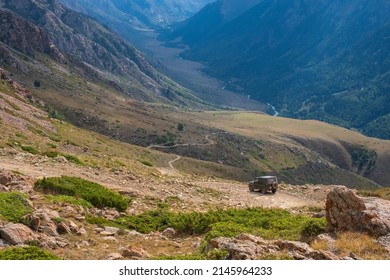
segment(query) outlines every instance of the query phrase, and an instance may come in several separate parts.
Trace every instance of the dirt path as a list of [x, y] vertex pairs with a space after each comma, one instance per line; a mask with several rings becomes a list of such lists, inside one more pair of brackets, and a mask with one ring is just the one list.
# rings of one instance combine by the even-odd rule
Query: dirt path
[[[155, 144], [147, 147], [149, 149], [155, 148], [168, 149], [178, 147], [202, 146], [208, 146], [215, 145], [215, 141], [209, 138], [216, 135], [228, 133], [226, 132], [217, 132], [209, 135], [206, 135], [205, 138], [208, 142], [209, 143], [191, 143], [177, 144], [169, 146], [159, 145]], [[180, 176], [180, 172], [175, 168], [173, 164], [177, 161], [181, 159], [182, 157], [178, 155], [174, 155], [177, 157], [175, 159], [168, 162], [169, 168], [158, 168], [161, 174], [171, 176]]]
[[119, 174], [109, 171], [79, 166], [66, 162], [58, 162], [52, 159], [37, 158], [30, 155], [19, 154], [13, 157], [0, 156], [0, 169], [13, 170], [30, 177], [34, 180], [44, 177], [56, 177], [64, 175], [79, 177], [99, 183], [116, 190], [133, 194], [137, 199], [137, 204], [133, 205], [135, 213], [156, 207], [150, 204], [150, 197], [154, 197], [159, 200], [163, 200], [167, 197], [178, 197], [180, 202], [173, 207], [178, 210], [184, 210], [201, 211], [205, 209], [220, 208], [269, 207], [281, 208], [286, 209], [304, 207], [323, 207], [326, 195], [332, 186], [283, 186], [274, 194], [264, 195], [258, 192], [249, 192], [247, 184], [238, 182], [198, 181], [193, 181], [179, 172], [173, 164], [182, 158], [178, 156], [169, 162], [169, 167], [160, 169], [161, 173], [169, 176], [156, 180], [148, 177], [129, 180], [127, 170]]
[[232, 206], [241, 207], [257, 207], [278, 208], [287, 209], [305, 207], [323, 207], [325, 203], [326, 195], [328, 191], [324, 189], [322, 192], [314, 193], [315, 186], [308, 187], [304, 190], [302, 186], [292, 186], [286, 187], [282, 186], [275, 194], [263, 194], [259, 192], [250, 192], [248, 188], [247, 184], [233, 183], [225, 182], [227, 183], [215, 182], [197, 182], [196, 184], [204, 188], [209, 188], [225, 194], [222, 200], [228, 200]]

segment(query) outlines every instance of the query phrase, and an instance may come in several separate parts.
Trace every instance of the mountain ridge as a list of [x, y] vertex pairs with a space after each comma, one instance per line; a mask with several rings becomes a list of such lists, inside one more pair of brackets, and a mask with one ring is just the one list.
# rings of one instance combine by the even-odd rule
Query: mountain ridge
[[[386, 15], [390, 10], [390, 6], [387, 1], [317, 1], [315, 5], [309, 1], [261, 1], [230, 21], [223, 21], [221, 17], [223, 3], [230, 1], [225, 0], [209, 5], [187, 21], [176, 26], [171, 34], [165, 35], [172, 43], [179, 42], [178, 45], [189, 45], [182, 54], [183, 58], [191, 59], [205, 63], [208, 67], [206, 72], [225, 81], [230, 89], [248, 94], [253, 98], [272, 104], [285, 116], [306, 119], [314, 118], [356, 129], [369, 135], [384, 138], [388, 137], [388, 130], [380, 130], [379, 125], [375, 126], [375, 119], [387, 118], [390, 112], [382, 107], [377, 111], [372, 97], [375, 93], [380, 98], [386, 98], [386, 83], [379, 83], [380, 77], [387, 74], [389, 57], [383, 52], [380, 57], [373, 55], [388, 45], [386, 32], [389, 21]], [[373, 88], [359, 104], [361, 108], [358, 116], [352, 113], [353, 108], [343, 116], [333, 107], [334, 103], [341, 103], [346, 109], [362, 88]], [[346, 91], [354, 92], [355, 97], [339, 94], [338, 98], [334, 94]], [[377, 65], [371, 72], [364, 69]], [[365, 120], [359, 123], [358, 117]]]

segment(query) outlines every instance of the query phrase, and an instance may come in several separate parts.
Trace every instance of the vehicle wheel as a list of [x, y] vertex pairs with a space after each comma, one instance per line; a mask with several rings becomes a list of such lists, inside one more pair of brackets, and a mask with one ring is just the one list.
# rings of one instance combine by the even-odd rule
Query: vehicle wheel
[[261, 191], [262, 194], [266, 194], [267, 193], [267, 189], [266, 188], [262, 188]]
[[276, 193], [277, 189], [272, 189], [272, 192], [273, 194]]
[[249, 187], [250, 192], [254, 192], [254, 188], [253, 187]]

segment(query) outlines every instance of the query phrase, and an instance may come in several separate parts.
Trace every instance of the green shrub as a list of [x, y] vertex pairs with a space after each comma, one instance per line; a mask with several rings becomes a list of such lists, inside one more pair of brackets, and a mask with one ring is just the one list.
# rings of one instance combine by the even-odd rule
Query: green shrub
[[129, 200], [115, 191], [110, 190], [99, 184], [79, 178], [74, 177], [62, 176], [63, 177], [45, 178], [37, 181], [34, 186], [35, 190], [41, 191], [48, 194], [71, 196], [84, 199], [94, 206], [98, 208], [111, 207], [116, 208], [120, 211], [126, 210], [129, 204]]
[[26, 215], [31, 212], [31, 208], [28, 203], [26, 196], [24, 194], [17, 192], [0, 192], [0, 219], [4, 219], [11, 222], [22, 222], [22, 217]]
[[83, 207], [86, 208], [92, 208], [93, 206], [91, 203], [81, 198], [63, 195], [59, 195], [55, 196], [51, 195], [48, 195], [45, 197], [47, 201], [55, 203], [66, 203], [74, 205], [78, 205]]
[[146, 160], [140, 160], [140, 162], [146, 166], [152, 167], [154, 165], [152, 163]]
[[0, 260], [60, 260], [60, 258], [50, 253], [39, 248], [34, 246], [29, 246], [31, 247], [15, 247], [8, 249], [7, 249], [0, 251]]
[[85, 165], [81, 160], [74, 156], [66, 154], [60, 154], [65, 157], [68, 161], [78, 165], [82, 165], [81, 166]]
[[21, 148], [22, 150], [35, 155], [35, 154], [39, 154], [39, 150], [34, 147], [25, 145], [21, 146]]
[[56, 151], [46, 151], [48, 152], [44, 152], [42, 155], [46, 156], [50, 158], [54, 158], [58, 156], [60, 154]]
[[278, 239], [299, 240], [304, 236], [317, 234], [323, 232], [325, 225], [325, 218], [313, 218], [301, 215], [293, 215], [284, 210], [275, 209], [249, 208], [247, 209], [234, 209], [211, 211], [204, 213], [195, 212], [187, 213], [176, 213], [163, 209], [148, 211], [141, 214], [123, 217], [116, 220], [115, 222], [124, 226], [127, 228], [136, 230], [142, 233], [149, 233], [153, 231], [161, 231], [169, 227], [173, 228], [180, 234], [206, 234], [205, 239], [207, 241], [215, 237], [223, 236], [228, 237], [236, 236], [242, 233], [249, 233], [261, 236], [267, 239]]
[[312, 219], [305, 222], [302, 228], [302, 229], [301, 233], [303, 237], [309, 238], [314, 237], [325, 232], [326, 221], [323, 219], [315, 219], [317, 220]]

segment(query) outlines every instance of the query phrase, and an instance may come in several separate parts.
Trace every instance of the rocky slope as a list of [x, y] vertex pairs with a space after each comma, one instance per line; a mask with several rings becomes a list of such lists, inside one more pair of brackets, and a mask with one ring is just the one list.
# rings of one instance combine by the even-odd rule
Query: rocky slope
[[[183, 98], [176, 95], [175, 88], [180, 87], [160, 74], [148, 62], [139, 51], [109, 30], [90, 18], [65, 7], [57, 1], [42, 1], [23, 0], [13, 1], [3, 0], [1, 4], [1, 15], [3, 20], [0, 38], [4, 52], [2, 52], [3, 61], [23, 72], [41, 72], [47, 65], [36, 66], [29, 64], [27, 58], [35, 52], [44, 54], [60, 63], [64, 63], [79, 75], [95, 81], [102, 81], [115, 90], [128, 94], [134, 99], [150, 101], [170, 102], [174, 99], [178, 100]], [[39, 64], [48, 64], [35, 55], [33, 59], [38, 60]], [[169, 87], [172, 94], [167, 99], [166, 92]], [[13, 53], [14, 49], [20, 53]]]
[[[47, 113], [37, 107], [45, 108], [45, 104], [33, 98], [30, 93], [0, 70], [0, 177], [0, 258], [18, 247], [33, 250], [44, 249], [63, 259], [147, 259], [152, 257], [167, 258], [185, 255], [189, 258], [214, 258], [247, 259], [269, 258], [284, 259], [388, 259], [388, 203], [372, 198], [363, 200], [345, 188], [321, 185], [282, 185], [276, 194], [270, 195], [249, 192], [247, 184], [204, 176], [195, 176], [180, 169], [176, 174], [164, 175], [145, 160], [162, 161], [167, 169], [173, 157], [151, 150], [124, 144], [47, 117]], [[34, 186], [38, 179], [73, 175], [97, 183], [132, 201], [124, 211], [107, 207], [94, 207], [77, 197], [49, 195]], [[176, 227], [167, 227], [167, 222], [177, 221], [181, 215], [190, 215], [181, 222], [201, 220], [205, 209], [219, 211], [219, 217], [241, 215], [235, 222], [223, 222], [214, 224], [196, 235], [196, 222], [186, 225], [192, 229], [185, 231], [178, 223]], [[369, 246], [362, 242], [361, 251], [345, 252], [339, 249], [342, 235], [334, 236], [333, 231], [347, 230], [370, 233], [374, 238], [361, 234], [357, 237], [368, 239]], [[264, 226], [257, 228], [259, 237], [255, 235], [249, 224], [236, 224], [242, 219], [251, 218], [254, 213], [258, 215], [269, 210], [261, 219], [277, 214], [276, 220], [264, 221]], [[294, 235], [287, 239], [264, 238], [271, 235], [293, 231]], [[329, 234], [316, 237], [326, 229], [324, 216], [328, 217]], [[160, 214], [167, 215], [162, 221], [163, 226], [156, 228], [152, 226], [161, 220]], [[139, 219], [143, 220], [126, 224], [127, 219]], [[154, 230], [148, 230], [141, 227], [150, 224]], [[295, 232], [299, 222], [303, 230]], [[268, 231], [277, 224], [275, 232]], [[252, 227], [259, 227], [258, 219]], [[338, 203], [340, 199], [351, 203]], [[226, 239], [225, 234], [234, 237]]]

